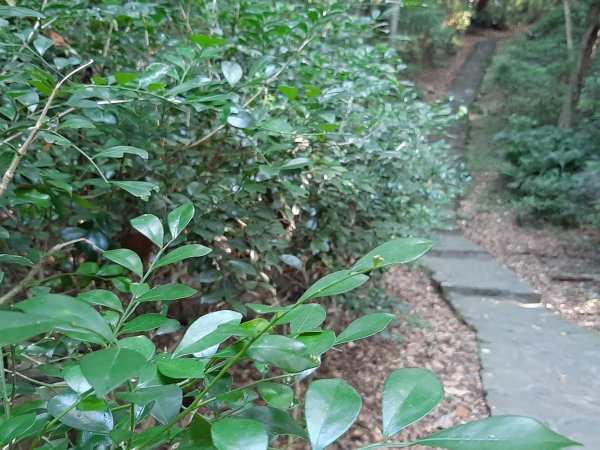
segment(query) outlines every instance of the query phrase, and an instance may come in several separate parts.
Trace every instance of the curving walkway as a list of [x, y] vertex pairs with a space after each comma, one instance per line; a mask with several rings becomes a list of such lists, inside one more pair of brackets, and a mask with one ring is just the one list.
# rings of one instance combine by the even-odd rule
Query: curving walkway
[[[448, 231], [440, 231], [437, 236], [439, 245], [422, 261], [445, 297], [462, 319], [477, 332], [482, 368], [481, 374], [487, 402], [492, 415], [514, 414], [531, 416], [570, 438], [583, 443], [585, 449], [600, 450], [600, 335], [572, 324], [540, 305], [540, 296], [530, 284], [520, 279], [510, 270], [495, 260], [483, 249], [464, 237], [454, 225], [454, 215], [449, 211]], [[496, 48], [497, 38], [491, 38], [475, 45], [449, 90], [455, 108], [471, 105]], [[452, 136], [450, 154], [457, 157], [463, 154], [468, 136], [468, 117], [464, 116], [449, 132]]]

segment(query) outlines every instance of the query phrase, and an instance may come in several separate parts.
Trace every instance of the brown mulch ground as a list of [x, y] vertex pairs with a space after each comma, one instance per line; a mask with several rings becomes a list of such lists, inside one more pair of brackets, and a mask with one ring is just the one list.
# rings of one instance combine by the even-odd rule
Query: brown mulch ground
[[[387, 374], [396, 369], [406, 367], [418, 367], [430, 369], [443, 381], [447, 397], [436, 411], [398, 435], [395, 440], [403, 441], [412, 440], [426, 434], [490, 415], [483, 399], [478, 351], [474, 333], [458, 319], [429, 279], [416, 268], [401, 267], [391, 270], [386, 277], [387, 294], [397, 297], [403, 305], [403, 314], [396, 314], [396, 324], [389, 328], [387, 337], [377, 336], [343, 346], [339, 352], [329, 352], [317, 374], [318, 378], [341, 377], [359, 391], [363, 399], [363, 408], [355, 425], [343, 436], [337, 448], [344, 449], [356, 448], [380, 440], [382, 387]], [[346, 312], [336, 326], [336, 331], [342, 330], [353, 318]], [[393, 337], [401, 337], [400, 342]]]
[[[547, 225], [539, 229], [523, 228], [518, 225], [516, 213], [509, 209], [492, 209], [482, 206], [482, 199], [475, 193], [494, 192], [497, 181], [497, 174], [481, 173], [475, 175], [470, 195], [462, 203], [460, 213], [469, 218], [460, 222], [466, 236], [484, 248], [493, 256], [511, 269], [520, 277], [530, 282], [542, 294], [542, 302], [549, 308], [554, 310], [580, 326], [600, 330], [600, 257], [597, 250], [600, 246], [600, 232], [586, 229], [563, 229]], [[583, 274], [583, 278], [590, 277], [587, 281], [577, 279]]]

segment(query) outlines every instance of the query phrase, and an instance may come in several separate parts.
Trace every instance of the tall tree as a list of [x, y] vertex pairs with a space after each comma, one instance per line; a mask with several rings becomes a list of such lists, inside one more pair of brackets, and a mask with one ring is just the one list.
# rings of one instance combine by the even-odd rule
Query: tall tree
[[598, 42], [600, 29], [600, 0], [592, 0], [589, 5], [584, 34], [581, 43], [577, 60], [572, 70], [569, 81], [569, 88], [564, 100], [559, 119], [558, 126], [564, 128], [570, 128], [572, 124], [575, 109], [579, 100], [585, 77], [589, 71]]

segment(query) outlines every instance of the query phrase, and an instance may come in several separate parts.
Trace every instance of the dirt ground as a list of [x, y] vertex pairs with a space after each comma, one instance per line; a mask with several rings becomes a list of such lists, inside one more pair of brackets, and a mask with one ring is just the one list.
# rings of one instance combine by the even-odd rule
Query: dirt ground
[[484, 248], [493, 256], [511, 269], [520, 277], [530, 282], [542, 294], [542, 301], [546, 307], [555, 311], [578, 325], [600, 331], [600, 256], [597, 251], [600, 246], [600, 231], [590, 229], [566, 229], [539, 222], [531, 222], [523, 211], [516, 210], [502, 185], [501, 176], [498, 169], [501, 165], [501, 149], [494, 144], [493, 137], [504, 126], [500, 111], [502, 100], [491, 86], [491, 73], [487, 74], [478, 98], [471, 109], [470, 119], [469, 142], [466, 157], [467, 164], [471, 169], [473, 177], [469, 193], [462, 203], [459, 213], [463, 218], [459, 223], [467, 237]]

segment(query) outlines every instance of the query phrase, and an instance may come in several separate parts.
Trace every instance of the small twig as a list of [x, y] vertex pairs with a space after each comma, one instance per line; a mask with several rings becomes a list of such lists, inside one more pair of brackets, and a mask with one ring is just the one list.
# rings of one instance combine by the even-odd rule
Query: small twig
[[560, 273], [556, 274], [552, 274], [551, 277], [553, 280], [562, 281], [585, 282], [593, 281], [596, 282], [600, 282], [600, 274], [589, 274], [581, 273], [583, 274], [573, 273]]
[[50, 108], [62, 85], [72, 76], [78, 72], [90, 66], [94, 62], [91, 60], [70, 72], [57, 83], [49, 97], [38, 119], [31, 132], [26, 140], [17, 151], [9, 167], [5, 173], [0, 184], [0, 198], [3, 196], [14, 176], [21, 160], [25, 155], [36, 138], [42, 126]]
[[16, 285], [0, 298], [0, 306], [1, 306], [10, 301], [14, 297], [33, 280], [42, 268], [45, 260], [50, 256], [66, 247], [73, 245], [79, 242], [85, 242], [92, 246], [93, 248], [98, 249], [92, 242], [85, 238], [80, 238], [55, 245], [41, 258], [37, 264], [33, 266], [24, 278]]

